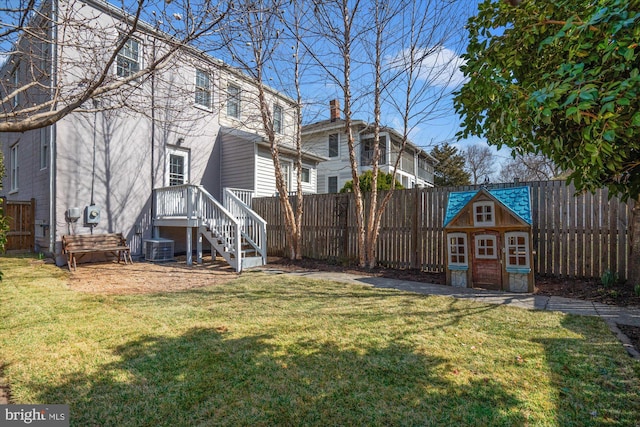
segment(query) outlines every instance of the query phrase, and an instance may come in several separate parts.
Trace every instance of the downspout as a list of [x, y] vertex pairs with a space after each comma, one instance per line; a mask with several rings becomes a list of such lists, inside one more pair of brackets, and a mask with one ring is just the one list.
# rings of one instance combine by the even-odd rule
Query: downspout
[[[156, 126], [155, 109], [155, 71], [153, 71], [151, 75], [151, 165], [150, 169], [151, 177], [150, 183], [151, 187], [151, 230], [153, 230], [153, 224], [155, 216], [155, 201], [154, 188], [155, 172], [154, 167], [155, 163], [155, 130]], [[152, 34], [152, 61], [155, 62], [156, 58], [156, 35]], [[158, 24], [156, 21], [156, 31], [158, 28]], [[151, 236], [153, 238], [153, 231]], [[141, 247], [141, 253], [142, 251], [142, 245]]]
[[[57, 125], [55, 123], [50, 126], [50, 131], [49, 186], [49, 251], [55, 259], [55, 248], [57, 231], [56, 204], [56, 147]], [[57, 39], [58, 35], [57, 26], [58, 0], [52, 0], [51, 21], [52, 25], [51, 30], [51, 74], [50, 78], [51, 86], [51, 98], [55, 97], [55, 92], [57, 85]], [[54, 111], [57, 107], [57, 103], [53, 105]]]

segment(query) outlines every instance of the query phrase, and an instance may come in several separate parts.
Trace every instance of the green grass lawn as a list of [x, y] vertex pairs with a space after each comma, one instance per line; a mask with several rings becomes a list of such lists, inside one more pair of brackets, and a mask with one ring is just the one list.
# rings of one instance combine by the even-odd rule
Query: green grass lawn
[[66, 287], [66, 271], [26, 259], [2, 258], [0, 268], [5, 275], [0, 287], [0, 372], [10, 384], [14, 403], [69, 403], [73, 426], [303, 425], [563, 425], [636, 425], [640, 417], [640, 364], [628, 357], [622, 346], [600, 319], [479, 304], [472, 302], [286, 276], [247, 272], [228, 284], [177, 293], [119, 296], [78, 293]]

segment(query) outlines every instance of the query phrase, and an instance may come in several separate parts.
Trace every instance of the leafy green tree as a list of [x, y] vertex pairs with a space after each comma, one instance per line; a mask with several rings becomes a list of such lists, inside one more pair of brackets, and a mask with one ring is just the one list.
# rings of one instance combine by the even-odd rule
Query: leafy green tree
[[[394, 179], [393, 174], [380, 171], [378, 173], [377, 185], [376, 186], [378, 191], [390, 190]], [[362, 192], [371, 192], [373, 179], [373, 174], [371, 170], [367, 170], [360, 175], [360, 188]], [[346, 182], [342, 189], [339, 191], [342, 193], [353, 191], [353, 181], [352, 180]], [[403, 187], [396, 179], [394, 189], [403, 189]]]
[[430, 153], [438, 162], [434, 168], [434, 182], [435, 186], [458, 186], [470, 184], [470, 176], [469, 172], [465, 170], [465, 157], [456, 147], [446, 142], [441, 145], [437, 145], [432, 149]]
[[470, 37], [463, 70], [468, 79], [455, 97], [455, 108], [463, 117], [462, 137], [477, 135], [500, 147], [506, 145], [516, 150], [517, 154], [533, 153], [545, 155], [563, 170], [572, 171], [568, 178], [580, 189], [593, 190], [604, 186], [623, 199], [637, 198], [640, 193], [640, 51], [640, 13], [638, 1], [618, 0], [561, 0], [553, 2], [527, 0], [511, 2], [485, 0], [479, 7], [478, 15], [470, 19], [468, 25]]

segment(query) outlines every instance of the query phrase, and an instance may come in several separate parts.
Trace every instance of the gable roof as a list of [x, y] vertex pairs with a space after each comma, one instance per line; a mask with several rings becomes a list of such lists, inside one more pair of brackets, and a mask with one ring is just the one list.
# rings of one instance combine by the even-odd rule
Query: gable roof
[[522, 221], [532, 226], [532, 214], [530, 193], [530, 189], [526, 186], [518, 187], [491, 189], [482, 188], [479, 190], [460, 192], [450, 192], [445, 215], [444, 224], [445, 228], [471, 200], [475, 198], [478, 193], [483, 192], [487, 194], [500, 203]]

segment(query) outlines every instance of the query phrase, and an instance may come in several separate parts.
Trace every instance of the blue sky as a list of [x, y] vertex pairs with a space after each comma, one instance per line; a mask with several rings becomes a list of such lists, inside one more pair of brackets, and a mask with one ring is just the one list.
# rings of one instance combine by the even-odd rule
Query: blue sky
[[[463, 82], [462, 73], [456, 69], [461, 63], [457, 56], [465, 50], [466, 36], [459, 32], [470, 15], [476, 11], [479, 0], [462, 0], [457, 3], [461, 9], [457, 9], [458, 14], [452, 15], [433, 33], [438, 42], [424, 48], [434, 48], [434, 53], [428, 56], [423, 63], [424, 80], [422, 82], [432, 93], [451, 92]], [[412, 124], [411, 139], [417, 145], [429, 151], [434, 144], [449, 140], [462, 149], [471, 145], [487, 143], [477, 138], [456, 141], [455, 134], [459, 131], [460, 119], [453, 109], [452, 97], [446, 94], [441, 100], [433, 113], [416, 119]], [[303, 98], [307, 104], [304, 120], [307, 123], [328, 118], [328, 104], [330, 99], [339, 99], [342, 105], [342, 90], [316, 67], [316, 70], [307, 70], [304, 76]], [[373, 85], [370, 78], [371, 70], [367, 64], [358, 65], [354, 62], [354, 89], [357, 99], [354, 103], [354, 118], [373, 121], [371, 102], [365, 95], [360, 97], [356, 94], [365, 93]], [[388, 38], [396, 37], [389, 45], [385, 60], [390, 64], [401, 55], [404, 44], [402, 35], [398, 36], [394, 33], [402, 33], [407, 28], [399, 21], [389, 32]], [[292, 96], [291, 72], [286, 59], [282, 63], [283, 69], [273, 70], [269, 83]], [[149, 8], [144, 12], [144, 20], [153, 19], [152, 9], [158, 9], [159, 15], [169, 16], [179, 1], [173, 3], [161, 1], [151, 0]], [[400, 130], [403, 125], [400, 116], [391, 109], [388, 103], [383, 108], [382, 123]], [[366, 59], [366, 44], [356, 42], [354, 48], [354, 60]], [[227, 52], [217, 50], [209, 53], [233, 64]], [[428, 70], [445, 70], [447, 81], [438, 76], [430, 75]], [[0, 45], [4, 51], [8, 45], [8, 40], [0, 40]], [[390, 8], [394, 4], [402, 4], [402, 0], [389, 0]], [[285, 55], [291, 55], [290, 46], [284, 46]], [[316, 46], [319, 50], [330, 49], [325, 44]], [[123, 0], [109, 0], [116, 5], [122, 5]], [[508, 157], [508, 150], [503, 150], [499, 155]], [[14, 4], [19, 0], [6, 0], [7, 4]], [[363, 8], [371, 6], [369, 2], [363, 2]], [[327, 58], [337, 59], [328, 52]], [[440, 0], [445, 3], [454, 3], [447, 0]], [[129, 0], [124, 0], [124, 4], [129, 4]], [[367, 13], [361, 15], [368, 19]]]

